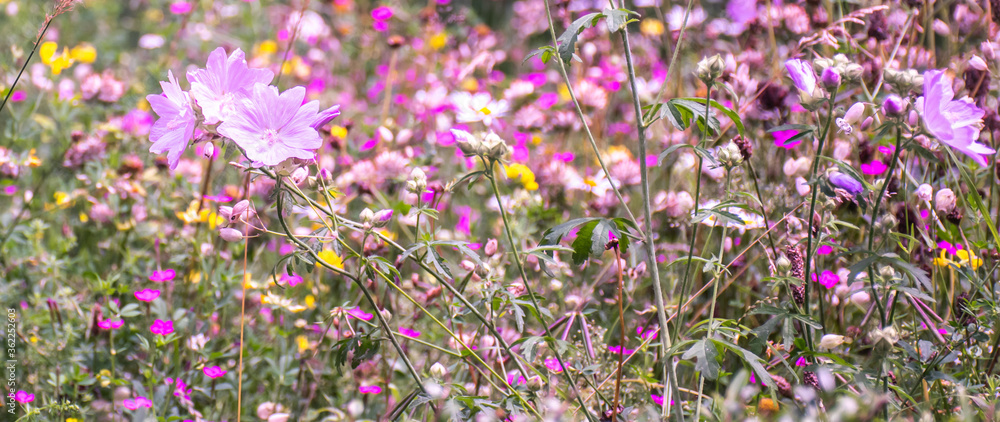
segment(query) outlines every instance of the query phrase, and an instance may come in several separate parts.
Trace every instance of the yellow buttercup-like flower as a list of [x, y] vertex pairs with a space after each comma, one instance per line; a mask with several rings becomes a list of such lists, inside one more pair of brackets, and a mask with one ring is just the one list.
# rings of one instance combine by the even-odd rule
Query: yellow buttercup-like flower
[[[337, 255], [334, 251], [330, 250], [323, 250], [317, 254], [320, 259], [330, 265], [336, 268], [343, 269], [344, 267], [342, 258]], [[317, 267], [321, 267], [321, 264], [317, 263]]]
[[539, 186], [536, 181], [534, 173], [526, 166], [522, 164], [513, 164], [505, 167], [507, 177], [511, 179], [519, 179], [524, 187], [530, 191], [538, 190]]
[[983, 260], [970, 251], [965, 249], [959, 249], [955, 251], [954, 255], [951, 255], [947, 249], [941, 248], [939, 257], [933, 259], [933, 264], [936, 266], [943, 267], [951, 265], [960, 268], [969, 265], [974, 271], [983, 265]]
[[439, 32], [431, 37], [428, 41], [430, 47], [435, 50], [439, 50], [444, 47], [447, 43], [447, 36], [443, 32]]
[[88, 44], [80, 44], [70, 50], [70, 57], [74, 60], [84, 63], [93, 63], [96, 59], [97, 51], [92, 45]]

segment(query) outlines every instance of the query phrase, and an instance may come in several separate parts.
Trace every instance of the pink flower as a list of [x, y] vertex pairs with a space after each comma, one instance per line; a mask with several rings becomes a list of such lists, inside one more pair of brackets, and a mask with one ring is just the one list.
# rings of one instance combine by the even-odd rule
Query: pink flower
[[379, 394], [382, 392], [382, 388], [380, 386], [374, 385], [370, 385], [372, 386], [360, 386], [358, 391], [362, 394]]
[[401, 327], [400, 326], [399, 331], [400, 333], [409, 337], [415, 338], [420, 336], [422, 332], [415, 330], [409, 328]]
[[[654, 402], [658, 405], [662, 406], [664, 401], [662, 396], [657, 395], [655, 394], [651, 394], [651, 397]], [[671, 406], [675, 405], [675, 404], [674, 400], [671, 400], [670, 405], [671, 403]]]
[[161, 292], [160, 290], [152, 289], [146, 289], [135, 292], [134, 294], [137, 300], [145, 302], [150, 302], [154, 300], [160, 296]]
[[35, 395], [26, 392], [22, 390], [18, 390], [15, 395], [15, 400], [20, 403], [25, 404], [34, 401]]
[[972, 158], [978, 164], [984, 167], [989, 166], [985, 156], [992, 156], [997, 152], [993, 149], [978, 142], [983, 118], [985, 112], [966, 98], [959, 100], [954, 100], [954, 93], [951, 80], [946, 78], [944, 70], [927, 70], [924, 75], [924, 96], [917, 101], [923, 105], [917, 108], [922, 110], [924, 127], [941, 142]]
[[879, 175], [885, 172], [888, 167], [882, 161], [876, 160], [870, 163], [866, 164], [861, 164], [861, 169], [863, 174], [870, 175]]
[[10, 101], [13, 103], [21, 102], [24, 101], [27, 97], [26, 93], [23, 91], [15, 91], [15, 92], [11, 94]]
[[283, 274], [281, 278], [281, 282], [286, 284], [290, 287], [294, 287], [299, 284], [303, 281], [302, 277], [298, 275], [293, 273], [293, 275]]
[[170, 5], [170, 12], [177, 15], [185, 14], [189, 13], [193, 10], [193, 6], [190, 2], [184, 1], [178, 1], [180, 2], [175, 2]]
[[314, 150], [322, 146], [323, 142], [319, 134], [313, 125], [324, 116], [319, 113], [319, 102], [313, 101], [303, 104], [305, 97], [305, 87], [296, 87], [279, 94], [277, 88], [257, 82], [250, 90], [244, 92], [231, 114], [218, 128], [219, 133], [231, 139], [244, 150], [250, 160], [269, 166], [274, 166], [290, 158], [312, 160], [315, 156]]
[[152, 404], [151, 400], [145, 397], [140, 396], [135, 399], [135, 402], [138, 407], [151, 408]]
[[374, 314], [367, 313], [363, 311], [359, 308], [352, 308], [347, 311], [349, 316], [367, 321], [371, 320]]
[[804, 367], [809, 365], [807, 361], [806, 361], [804, 357], [799, 357], [796, 362], [795, 365], [800, 367]]
[[798, 134], [798, 131], [791, 129], [789, 130], [777, 131], [770, 133], [774, 138], [774, 144], [781, 148], [789, 149], [793, 149], [801, 143], [803, 138], [801, 138], [788, 142], [791, 138]]
[[545, 365], [551, 372], [559, 373], [563, 371], [563, 367], [559, 363], [558, 359], [554, 358], [548, 358], [543, 361]]
[[520, 384], [525, 384], [526, 382], [525, 378], [517, 373], [510, 373], [507, 378], [507, 383], [512, 386]]
[[163, 95], [148, 95], [146, 98], [155, 113], [160, 117], [153, 125], [150, 132], [150, 140], [154, 142], [149, 151], [155, 154], [167, 153], [168, 161], [171, 169], [176, 168], [177, 164], [193, 137], [195, 126], [195, 117], [189, 95], [181, 89], [179, 84], [170, 71], [168, 71], [168, 82], [159, 82], [163, 91]]
[[227, 372], [227, 371], [217, 366], [210, 367], [205, 367], [202, 372], [207, 376], [212, 379], [218, 378], [224, 376]]
[[168, 269], [166, 270], [159, 270], [153, 271], [149, 277], [149, 280], [155, 282], [163, 282], [173, 280], [176, 274], [174, 269]]
[[377, 21], [384, 21], [389, 19], [393, 16], [393, 12], [391, 8], [384, 6], [380, 6], [371, 11], [371, 17]]
[[158, 319], [156, 319], [150, 328], [151, 332], [162, 336], [166, 336], [174, 332], [173, 321], [165, 321]]
[[227, 58], [225, 48], [219, 47], [210, 54], [205, 69], [198, 69], [187, 73], [188, 79], [191, 83], [190, 97], [201, 107], [207, 125], [212, 125], [224, 120], [235, 108], [237, 94], [251, 87], [256, 83], [270, 84], [274, 76], [270, 70], [264, 69], [252, 69], [248, 67], [244, 52], [239, 49], [234, 50]]
[[119, 320], [103, 320], [98, 323], [98, 326], [102, 329], [109, 330], [118, 329], [123, 326], [123, 320], [117, 319]]
[[827, 289], [831, 289], [837, 284], [839, 283], [839, 277], [831, 271], [827, 270], [820, 275], [818, 282]]
[[[618, 354], [622, 353], [622, 347], [620, 346], [608, 346], [608, 350], [612, 353], [614, 354]], [[627, 355], [632, 354], [636, 351], [633, 349], [624, 348], [624, 353]]]

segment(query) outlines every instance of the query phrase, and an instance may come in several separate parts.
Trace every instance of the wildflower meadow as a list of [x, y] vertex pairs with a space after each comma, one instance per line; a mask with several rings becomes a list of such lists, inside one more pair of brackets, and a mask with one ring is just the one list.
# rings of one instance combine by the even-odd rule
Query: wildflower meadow
[[4, 311], [2, 421], [236, 421], [1000, 421], [1000, 99], [1000, 0], [0, 0], [0, 302]]

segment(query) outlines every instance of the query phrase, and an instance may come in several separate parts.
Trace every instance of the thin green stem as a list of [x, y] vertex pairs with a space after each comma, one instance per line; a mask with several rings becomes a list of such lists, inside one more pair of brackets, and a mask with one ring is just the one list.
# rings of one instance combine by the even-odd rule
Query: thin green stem
[[[886, 192], [898, 160], [899, 155], [902, 149], [901, 144], [902, 135], [901, 128], [896, 127], [896, 137], [895, 150], [892, 157], [886, 178], [883, 183], [879, 193], [875, 199], [868, 233], [868, 252], [873, 253], [876, 222], [881, 204]], [[884, 328], [887, 323], [885, 309], [879, 296], [875, 289], [874, 278], [875, 278], [874, 263], [869, 268], [869, 284], [871, 291], [879, 312], [879, 317], [880, 327]]]
[[[647, 152], [646, 128], [642, 120], [642, 110], [639, 98], [634, 66], [627, 29], [627, 25], [622, 27], [621, 32], [634, 111], [638, 136], [639, 157], [644, 216], [645, 220], [643, 239], [648, 265], [651, 271], [652, 281], [657, 309], [657, 314], [664, 339], [660, 343], [660, 350], [664, 368], [664, 385], [666, 389], [671, 388], [680, 395], [676, 385], [676, 377], [666, 350], [672, 346], [671, 335], [667, 321], [665, 305], [655, 249], [653, 233], [653, 223], [649, 185], [649, 172], [646, 158]], [[661, 416], [666, 416], [669, 408], [669, 399], [664, 399], [661, 411]], [[676, 414], [679, 421], [683, 422], [684, 418], [681, 406], [675, 406]], [[624, 355], [624, 343], [621, 350]], [[706, 110], [710, 107], [706, 104]]]
[[488, 162], [482, 158], [486, 170], [485, 174], [491, 185], [493, 193], [498, 205], [502, 219], [507, 239], [510, 245], [512, 254], [527, 293], [536, 311], [534, 315], [544, 329], [546, 336], [546, 342], [556, 358], [569, 384], [574, 395], [590, 421], [594, 421], [593, 415], [587, 410], [575, 381], [559, 350], [558, 346], [552, 343], [555, 338], [548, 325], [543, 319], [540, 306], [537, 299], [530, 286], [530, 281], [523, 266], [518, 248], [513, 236], [510, 223], [507, 216], [507, 212], [504, 207], [494, 175], [496, 161], [491, 160]]

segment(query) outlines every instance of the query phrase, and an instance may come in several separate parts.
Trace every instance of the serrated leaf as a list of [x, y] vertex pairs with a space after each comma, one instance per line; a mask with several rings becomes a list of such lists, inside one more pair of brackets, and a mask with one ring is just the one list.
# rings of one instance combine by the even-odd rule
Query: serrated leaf
[[702, 374], [706, 379], [713, 380], [718, 378], [720, 366], [717, 360], [718, 352], [714, 343], [705, 339], [701, 339], [692, 344], [690, 348], [682, 355], [682, 359], [697, 359], [695, 363], [695, 370]]
[[584, 29], [592, 27], [598, 19], [605, 16], [601, 13], [594, 12], [583, 16], [571, 23], [563, 34], [558, 37], [557, 41], [558, 47], [557, 47], [560, 58], [564, 63], [569, 64], [572, 59], [575, 52], [575, 45], [579, 35]]

